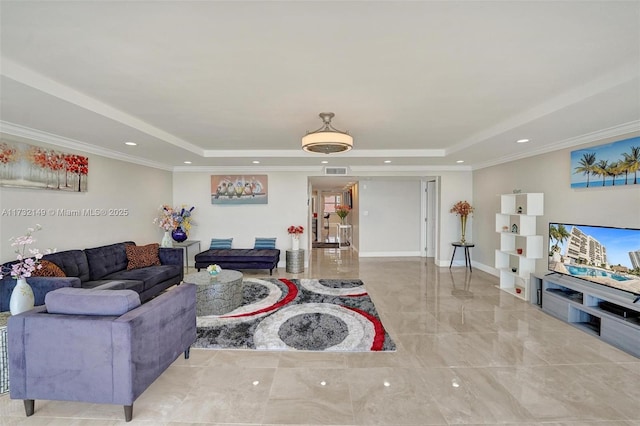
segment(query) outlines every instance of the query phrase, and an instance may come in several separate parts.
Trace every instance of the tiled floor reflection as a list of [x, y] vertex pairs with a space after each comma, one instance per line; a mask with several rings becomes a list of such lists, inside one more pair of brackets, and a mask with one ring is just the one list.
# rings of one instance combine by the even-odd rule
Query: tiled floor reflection
[[[281, 268], [273, 273], [278, 277], [359, 278], [364, 281], [384, 323], [399, 348], [395, 353], [320, 353], [192, 350], [190, 360], [179, 359], [135, 402], [133, 424], [162, 425], [517, 425], [577, 426], [581, 425], [640, 426], [640, 360], [545, 314], [537, 308], [496, 289], [497, 279], [476, 269], [471, 274], [466, 268], [436, 268], [428, 258], [358, 258], [352, 250], [316, 249], [311, 254], [311, 265], [303, 274], [291, 275]], [[22, 402], [0, 396], [0, 425], [124, 425], [122, 406], [36, 400], [36, 413], [30, 418], [24, 417]], [[245, 272], [246, 276], [266, 276], [261, 272]]]

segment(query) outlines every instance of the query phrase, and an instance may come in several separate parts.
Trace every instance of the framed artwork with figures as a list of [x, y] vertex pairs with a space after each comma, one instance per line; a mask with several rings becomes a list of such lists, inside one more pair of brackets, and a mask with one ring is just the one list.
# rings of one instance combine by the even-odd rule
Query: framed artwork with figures
[[230, 205], [253, 204], [268, 204], [268, 175], [211, 175], [211, 200], [212, 204]]

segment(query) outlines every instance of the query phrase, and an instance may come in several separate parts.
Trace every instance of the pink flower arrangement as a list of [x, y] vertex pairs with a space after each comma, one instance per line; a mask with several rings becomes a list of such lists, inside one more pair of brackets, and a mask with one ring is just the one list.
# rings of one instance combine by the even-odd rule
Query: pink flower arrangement
[[460, 201], [455, 204], [451, 209], [450, 211], [451, 213], [455, 213], [461, 217], [465, 217], [472, 213], [474, 209], [466, 200], [464, 201]]
[[[40, 225], [36, 224], [35, 228], [28, 228], [26, 234], [22, 236], [10, 238], [12, 247], [16, 247], [15, 251], [18, 262], [14, 263], [11, 267], [11, 269], [5, 267], [4, 270], [0, 270], [0, 278], [2, 278], [3, 274], [10, 273], [11, 276], [16, 279], [31, 277], [34, 271], [43, 268], [39, 261], [44, 255], [37, 249], [26, 248], [36, 241], [31, 234], [42, 229]], [[48, 254], [53, 251], [49, 249], [45, 252]]]
[[166, 204], [159, 207], [159, 212], [160, 210], [159, 216], [154, 219], [152, 223], [156, 224], [165, 231], [173, 231], [179, 227], [184, 231], [188, 233], [190, 230], [192, 223], [192, 212], [195, 207], [187, 208], [186, 204], [179, 208], [174, 208]]
[[303, 233], [304, 231], [304, 227], [302, 226], [290, 226], [287, 230], [289, 234], [292, 234], [296, 236], [296, 237]]

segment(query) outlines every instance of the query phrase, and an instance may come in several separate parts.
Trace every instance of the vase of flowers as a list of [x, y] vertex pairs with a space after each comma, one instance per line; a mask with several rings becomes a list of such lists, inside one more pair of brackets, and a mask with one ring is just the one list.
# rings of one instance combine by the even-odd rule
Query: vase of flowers
[[174, 212], [173, 208], [165, 204], [165, 205], [160, 206], [158, 216], [154, 218], [153, 223], [159, 226], [164, 232], [164, 234], [160, 244], [161, 247], [173, 247], [171, 233], [176, 227], [176, 223], [174, 219]]
[[195, 207], [188, 208], [184, 205], [178, 208], [174, 208], [165, 204], [160, 206], [158, 215], [152, 222], [164, 230], [164, 235], [161, 241], [161, 247], [173, 247], [173, 241], [181, 242], [186, 240], [188, 237], [188, 233], [192, 225], [191, 213]]
[[193, 211], [195, 207], [187, 208], [187, 205], [183, 205], [179, 208], [173, 209], [173, 215], [175, 224], [175, 228], [172, 232], [172, 237], [174, 241], [181, 242], [187, 240], [189, 231], [190, 231], [192, 223], [192, 216], [191, 212]]
[[335, 209], [336, 214], [340, 217], [341, 220], [341, 224], [345, 224], [346, 220], [346, 218], [351, 210], [350, 206], [344, 205], [337, 205]]
[[215, 264], [207, 266], [207, 272], [208, 272], [212, 281], [217, 279], [218, 274], [222, 271], [222, 269], [219, 265]]
[[[32, 234], [42, 229], [39, 224], [34, 228], [28, 228], [26, 234], [22, 236], [9, 238], [15, 248], [17, 262], [13, 263], [10, 268], [0, 269], [0, 279], [6, 274], [9, 274], [16, 279], [16, 285], [11, 293], [10, 302], [10, 310], [12, 315], [16, 315], [22, 312], [32, 309], [34, 306], [34, 294], [26, 279], [31, 276], [34, 271], [42, 268], [40, 261], [43, 255], [38, 249], [26, 248], [37, 240], [33, 238]], [[47, 250], [48, 254], [52, 250]]]
[[290, 235], [291, 235], [292, 239], [292, 250], [299, 250], [299, 237], [304, 231], [304, 227], [302, 226], [295, 226], [291, 225], [287, 230]]
[[459, 201], [451, 208], [450, 212], [456, 214], [460, 216], [461, 224], [461, 236], [460, 243], [465, 244], [466, 242], [465, 236], [467, 220], [467, 217], [473, 212], [474, 208], [466, 201]]

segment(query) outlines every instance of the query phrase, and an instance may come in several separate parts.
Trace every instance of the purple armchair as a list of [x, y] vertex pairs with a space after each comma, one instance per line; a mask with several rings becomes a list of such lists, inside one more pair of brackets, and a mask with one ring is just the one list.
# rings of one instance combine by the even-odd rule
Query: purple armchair
[[130, 421], [133, 414], [133, 403], [183, 352], [188, 359], [190, 345], [196, 340], [196, 317], [195, 313], [196, 291], [195, 285], [185, 283], [169, 290], [141, 306], [138, 294], [131, 290], [98, 290], [71, 288], [58, 289], [47, 294], [45, 305], [9, 318], [8, 341], [10, 384], [10, 398], [23, 399], [27, 416], [33, 415], [35, 408], [34, 399], [75, 401], [124, 405], [125, 421]]

